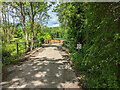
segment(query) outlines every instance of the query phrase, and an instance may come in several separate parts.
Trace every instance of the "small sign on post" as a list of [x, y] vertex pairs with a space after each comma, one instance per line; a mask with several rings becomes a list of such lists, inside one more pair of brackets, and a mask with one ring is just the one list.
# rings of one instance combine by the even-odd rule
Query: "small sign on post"
[[79, 51], [82, 47], [82, 44], [77, 44], [77, 48]]

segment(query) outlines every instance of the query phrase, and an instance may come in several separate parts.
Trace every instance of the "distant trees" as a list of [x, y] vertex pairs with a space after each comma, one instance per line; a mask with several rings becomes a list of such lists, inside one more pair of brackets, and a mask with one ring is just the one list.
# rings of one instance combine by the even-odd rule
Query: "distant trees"
[[[49, 32], [44, 32], [44, 30], [43, 30], [47, 21], [49, 18], [50, 17], [47, 12], [52, 5], [53, 3], [41, 2], [2, 2], [2, 7], [1, 11], [2, 15], [2, 21], [0, 29], [2, 32], [2, 66], [4, 66], [14, 62], [14, 59], [18, 57], [19, 55], [23, 55], [24, 54], [31, 49], [31, 50], [37, 46], [33, 43], [37, 41], [35, 40], [44, 41], [44, 39], [51, 39], [50, 34], [47, 33]], [[25, 43], [20, 43], [18, 46], [20, 51], [18, 56], [17, 51], [16, 43], [19, 42], [27, 42]], [[40, 42], [38, 46], [41, 46], [41, 44]], [[26, 48], [26, 50], [23, 49]]]
[[[7, 37], [3, 39], [5, 40], [3, 41], [7, 42], [14, 38], [14, 32], [16, 32], [16, 30], [17, 26], [22, 27], [23, 32], [27, 47], [27, 49], [29, 48], [28, 43], [31, 38], [31, 51], [33, 47], [33, 41], [41, 29], [41, 28], [45, 22], [49, 19], [49, 14], [48, 16], [47, 12], [52, 5], [52, 4], [51, 2], [48, 6], [47, 2], [3, 2], [2, 5], [3, 5], [2, 10], [2, 27], [4, 35], [4, 37]], [[10, 19], [11, 18], [13, 19]], [[14, 21], [11, 21], [12, 20]]]
[[59, 27], [45, 27], [43, 30], [43, 31], [48, 33], [49, 35], [50, 33], [51, 38], [65, 38], [65, 34], [64, 36], [65, 32], [65, 30], [63, 28]]

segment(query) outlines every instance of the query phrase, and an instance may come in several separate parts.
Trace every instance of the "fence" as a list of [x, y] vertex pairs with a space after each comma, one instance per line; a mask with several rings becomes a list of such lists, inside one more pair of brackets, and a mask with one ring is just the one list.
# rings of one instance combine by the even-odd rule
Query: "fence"
[[[19, 56], [19, 51], [24, 50], [25, 50], [25, 53], [29, 51], [30, 51], [31, 47], [31, 41], [28, 42], [28, 47], [25, 46], [27, 46], [26, 42], [21, 42], [17, 43], [17, 53]], [[41, 45], [42, 42], [40, 41], [34, 41], [33, 44], [33, 49]], [[21, 44], [25, 47], [20, 48]]]

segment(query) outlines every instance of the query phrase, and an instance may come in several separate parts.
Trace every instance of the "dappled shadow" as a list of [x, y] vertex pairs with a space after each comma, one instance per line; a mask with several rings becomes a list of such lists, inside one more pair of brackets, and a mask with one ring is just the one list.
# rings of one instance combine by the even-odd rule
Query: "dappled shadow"
[[[49, 59], [45, 57], [42, 58], [34, 58], [38, 60], [39, 59], [41, 60], [39, 61], [52, 61], [50, 62], [62, 61], [67, 60], [65, 59], [53, 59], [55, 58]], [[33, 55], [33, 57], [34, 57], [34, 56]], [[33, 62], [33, 61], [32, 60], [32, 62]]]
[[[63, 57], [57, 54], [59, 54], [60, 53], [58, 49], [58, 48], [45, 48], [44, 51], [38, 54], [35, 54], [28, 58], [27, 62], [26, 60], [22, 65], [16, 67], [13, 73], [10, 74], [2, 83], [3, 88], [64, 88], [66, 87], [65, 83], [67, 83], [67, 85], [72, 86], [74, 88], [79, 88], [73, 85], [77, 80], [75, 74], [72, 69], [70, 65], [66, 59], [65, 59], [63, 54]], [[52, 45], [50, 46], [57, 47], [57, 45], [56, 45]], [[51, 58], [51, 55], [55, 55], [53, 56]], [[45, 45], [47, 46], [49, 47], [49, 45]], [[50, 52], [51, 54], [47, 53]], [[55, 56], [58, 55], [57, 57]], [[52, 54], [51, 52], [52, 50]], [[54, 53], [56, 54], [53, 54]], [[73, 84], [70, 84], [71, 83]]]
[[63, 54], [61, 53], [62, 52], [66, 50], [61, 49], [61, 47], [56, 47], [58, 48], [54, 48], [54, 50], [59, 51], [61, 51], [60, 53], [62, 54], [62, 56], [65, 60], [69, 58], [67, 57], [69, 57], [67, 53]]
[[63, 44], [56, 43], [58, 44], [46, 44], [42, 46], [44, 47], [58, 47], [62, 45]]
[[30, 61], [25, 61], [28, 63], [25, 63], [20, 66], [18, 66], [17, 70], [8, 77], [4, 82], [8, 82], [6, 83], [2, 83], [3, 87], [15, 87], [32, 88], [59, 88], [63, 87], [62, 84], [63, 83], [68, 82], [66, 81], [70, 81], [74, 79], [74, 76], [72, 70], [68, 69], [70, 68], [65, 67], [64, 62], [63, 63], [61, 62], [65, 60], [63, 59], [50, 59], [46, 57], [40, 58], [32, 58], [32, 57], [28, 60]]

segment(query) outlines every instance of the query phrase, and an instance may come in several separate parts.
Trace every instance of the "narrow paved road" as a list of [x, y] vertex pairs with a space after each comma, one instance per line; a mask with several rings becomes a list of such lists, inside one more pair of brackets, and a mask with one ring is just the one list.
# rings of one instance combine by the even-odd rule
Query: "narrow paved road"
[[65, 56], [66, 54], [65, 52], [58, 49], [56, 44], [51, 44], [53, 45], [45, 45], [45, 47], [41, 49], [43, 50], [34, 55], [30, 57], [29, 58], [26, 62], [25, 60], [22, 65], [16, 65], [13, 67], [10, 68], [13, 69], [13, 72], [7, 77], [6, 78], [2, 83], [2, 87], [5, 88], [77, 88], [81, 89], [80, 88], [78, 85], [77, 79], [73, 70], [66, 59], [62, 56]]

